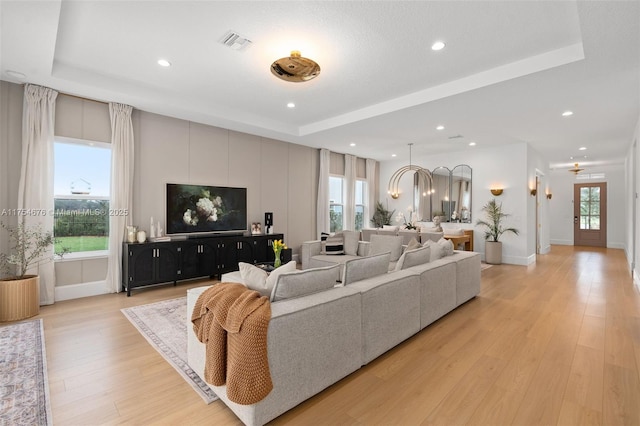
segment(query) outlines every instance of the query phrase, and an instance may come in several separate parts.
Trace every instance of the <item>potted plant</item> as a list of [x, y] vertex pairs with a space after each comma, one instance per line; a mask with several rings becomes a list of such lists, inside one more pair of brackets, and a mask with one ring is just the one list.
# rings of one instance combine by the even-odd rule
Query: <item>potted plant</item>
[[395, 210], [391, 211], [387, 210], [379, 200], [376, 204], [375, 212], [371, 220], [376, 228], [381, 228], [385, 225], [391, 225], [391, 219]]
[[477, 221], [475, 225], [480, 225], [485, 227], [485, 262], [491, 264], [498, 264], [502, 263], [502, 244], [499, 240], [502, 234], [509, 232], [519, 236], [519, 231], [515, 228], [510, 227], [508, 228], [503, 227], [503, 220], [510, 215], [502, 212], [502, 203], [498, 204], [495, 199], [491, 199], [482, 209], [486, 218]]
[[45, 256], [46, 252], [54, 243], [52, 232], [43, 231], [40, 225], [28, 226], [21, 223], [14, 227], [0, 222], [0, 226], [7, 231], [10, 248], [10, 254], [0, 253], [0, 321], [14, 321], [36, 316], [39, 312], [39, 277], [35, 275], [27, 275], [27, 271], [41, 262], [47, 260]]

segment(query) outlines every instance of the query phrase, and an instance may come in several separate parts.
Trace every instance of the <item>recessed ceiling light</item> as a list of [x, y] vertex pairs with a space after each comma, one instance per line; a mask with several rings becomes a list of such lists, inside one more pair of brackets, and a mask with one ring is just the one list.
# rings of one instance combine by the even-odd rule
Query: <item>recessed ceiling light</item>
[[395, 154], [390, 155], [393, 157], [394, 157], [398, 156]]
[[295, 103], [291, 102], [290, 102], [288, 104], [287, 102], [287, 107], [290, 108], [295, 108]]
[[437, 51], [441, 50], [445, 47], [445, 43], [441, 41], [436, 41], [431, 47], [432, 50]]
[[171, 66], [171, 64], [168, 60], [164, 59], [161, 59], [157, 61], [158, 65], [162, 66], [163, 67], [167, 67]]
[[439, 125], [435, 128], [438, 130], [444, 130], [444, 126], [443, 125]]
[[579, 150], [582, 151], [587, 150], [587, 148], [585, 147], [580, 147]]
[[351, 148], [352, 147], [356, 146], [356, 143], [350, 143]]
[[476, 146], [476, 142], [471, 142], [470, 141], [469, 146]]
[[562, 116], [567, 117], [573, 115], [573, 112], [571, 111], [566, 111], [562, 113]]

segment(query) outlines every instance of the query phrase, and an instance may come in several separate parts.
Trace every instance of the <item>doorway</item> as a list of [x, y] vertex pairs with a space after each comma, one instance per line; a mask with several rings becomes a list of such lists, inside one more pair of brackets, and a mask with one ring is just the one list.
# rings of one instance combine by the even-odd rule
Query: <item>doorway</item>
[[574, 245], [579, 246], [584, 246], [607, 247], [607, 236], [606, 232], [607, 228], [607, 204], [606, 183], [587, 183], [583, 184], [574, 184]]

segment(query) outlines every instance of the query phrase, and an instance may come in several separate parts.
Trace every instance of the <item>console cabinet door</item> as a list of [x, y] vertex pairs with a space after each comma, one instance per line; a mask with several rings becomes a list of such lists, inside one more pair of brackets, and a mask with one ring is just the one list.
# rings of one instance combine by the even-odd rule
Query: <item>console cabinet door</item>
[[187, 242], [181, 245], [182, 255], [182, 260], [181, 271], [182, 279], [186, 279], [207, 276], [213, 276], [216, 272], [216, 254], [215, 243], [202, 239]]
[[254, 259], [256, 263], [267, 262], [274, 262], [275, 256], [273, 249], [273, 241], [283, 239], [283, 234], [272, 234], [270, 235], [257, 236], [253, 238], [253, 253]]
[[179, 265], [180, 259], [179, 254], [174, 246], [162, 244], [159, 244], [156, 249], [155, 266], [156, 270], [155, 277], [155, 282], [165, 282], [174, 281], [180, 277]]
[[236, 263], [240, 262], [249, 263], [254, 263], [254, 252], [253, 248], [252, 239], [248, 238], [242, 238], [235, 242], [236, 252]]

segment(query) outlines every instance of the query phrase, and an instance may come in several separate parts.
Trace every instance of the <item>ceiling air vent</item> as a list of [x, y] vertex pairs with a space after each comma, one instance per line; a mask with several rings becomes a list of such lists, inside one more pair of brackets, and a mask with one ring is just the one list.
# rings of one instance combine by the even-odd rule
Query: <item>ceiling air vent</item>
[[239, 51], [244, 50], [249, 47], [252, 43], [250, 40], [233, 31], [230, 31], [222, 38], [221, 43], [235, 50]]
[[459, 135], [449, 136], [448, 139], [450, 140], [455, 139], [459, 139], [463, 138], [463, 135], [457, 134]]

